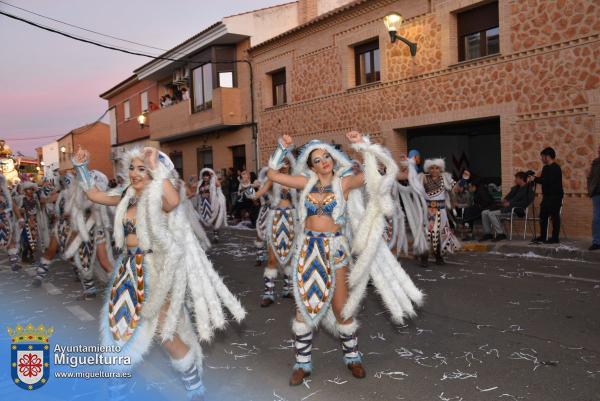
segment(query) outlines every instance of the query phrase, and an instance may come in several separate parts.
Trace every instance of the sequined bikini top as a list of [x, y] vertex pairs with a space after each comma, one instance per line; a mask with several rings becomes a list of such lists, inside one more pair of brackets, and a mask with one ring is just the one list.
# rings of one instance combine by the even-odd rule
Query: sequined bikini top
[[[329, 185], [322, 187], [318, 187], [315, 185], [311, 190], [305, 201], [305, 205], [307, 212], [307, 217], [314, 216], [321, 216], [325, 215], [331, 217], [335, 208], [337, 205], [337, 201], [331, 185]], [[317, 193], [321, 195], [321, 201], [312, 196], [313, 193]]]
[[136, 228], [135, 219], [130, 219], [126, 218], [123, 221], [123, 225], [125, 237], [126, 236], [131, 234], [134, 235], [136, 234]]

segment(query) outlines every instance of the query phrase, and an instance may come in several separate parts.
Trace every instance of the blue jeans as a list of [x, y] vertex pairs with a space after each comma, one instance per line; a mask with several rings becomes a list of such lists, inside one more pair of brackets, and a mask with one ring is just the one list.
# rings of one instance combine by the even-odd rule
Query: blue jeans
[[595, 195], [592, 197], [593, 207], [592, 233], [592, 239], [593, 237], [592, 243], [596, 245], [600, 245], [600, 195]]

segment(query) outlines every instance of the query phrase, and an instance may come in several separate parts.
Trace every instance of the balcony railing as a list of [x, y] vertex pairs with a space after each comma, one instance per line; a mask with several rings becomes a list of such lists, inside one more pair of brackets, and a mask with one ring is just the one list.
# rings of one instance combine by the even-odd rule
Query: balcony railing
[[149, 115], [150, 135], [152, 140], [162, 140], [169, 139], [218, 128], [233, 125], [239, 125], [249, 122], [246, 115], [243, 111], [241, 99], [241, 92], [239, 88], [218, 88], [213, 91], [212, 107], [203, 111], [191, 112], [190, 100], [180, 102], [176, 104], [150, 113]]

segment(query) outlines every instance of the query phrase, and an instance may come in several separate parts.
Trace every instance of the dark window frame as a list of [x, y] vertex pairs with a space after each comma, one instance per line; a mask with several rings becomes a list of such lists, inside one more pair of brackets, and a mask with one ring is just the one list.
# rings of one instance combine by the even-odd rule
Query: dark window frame
[[[204, 100], [206, 87], [205, 85], [204, 76], [205, 76], [204, 69], [205, 66], [210, 65], [211, 71], [211, 86], [212, 84], [211, 92], [213, 92], [215, 88], [214, 83], [214, 67], [212, 62], [208, 62], [194, 68], [190, 71], [191, 75], [192, 84], [191, 89], [191, 101], [192, 99], [191, 107], [193, 113], [199, 112], [211, 109], [213, 100], [212, 93], [211, 94], [211, 98], [208, 102]], [[203, 100], [202, 105], [198, 106], [196, 104], [196, 89], [195, 71], [201, 68], [202, 86]]]
[[[178, 173], [179, 174], [179, 178], [183, 179], [183, 164], [184, 166], [183, 159], [183, 153], [182, 151], [174, 150], [169, 153], [169, 157], [173, 163], [175, 169]], [[178, 163], [178, 161], [182, 162], [180, 167], [176, 166], [180, 163]]]
[[[457, 14], [458, 59], [459, 62], [467, 61], [500, 53], [500, 42], [498, 37], [498, 52], [492, 53], [488, 53], [487, 32], [492, 29], [499, 29], [499, 6], [497, 1], [493, 1]], [[474, 35], [479, 33], [479, 57], [467, 58], [467, 50], [465, 42], [467, 37]]]
[[[287, 90], [286, 85], [287, 87], [286, 68], [281, 69], [277, 70], [270, 73], [272, 86], [272, 106], [279, 106], [287, 104]], [[277, 91], [278, 87], [283, 87], [283, 98], [280, 103], [277, 95]]]
[[[198, 172], [202, 170], [203, 168], [208, 167], [212, 169], [214, 165], [214, 155], [213, 150], [211, 146], [204, 146], [196, 149], [197, 163], [197, 168]], [[211, 163], [207, 166], [204, 159], [204, 153], [207, 153], [210, 152], [211, 158]], [[202, 153], [202, 167], [200, 164], [200, 156]]]
[[[377, 38], [364, 43], [354, 46], [355, 79], [355, 85], [357, 86], [369, 84], [381, 81], [381, 68], [376, 69], [376, 65], [381, 66], [381, 60], [376, 64], [375, 58], [376, 50], [380, 54], [377, 56], [381, 59], [381, 55], [379, 43], [379, 39]], [[368, 54], [371, 73], [365, 73], [364, 81], [363, 83], [360, 59], [361, 60], [361, 55]]]

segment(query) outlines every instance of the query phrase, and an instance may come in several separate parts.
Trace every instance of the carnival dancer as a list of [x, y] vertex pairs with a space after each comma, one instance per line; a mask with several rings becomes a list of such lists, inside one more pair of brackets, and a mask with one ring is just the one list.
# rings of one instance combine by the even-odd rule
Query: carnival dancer
[[[449, 191], [458, 191], [460, 186], [464, 186], [469, 176], [469, 172], [465, 171], [461, 180], [457, 183], [450, 174], [445, 171], [445, 163], [442, 158], [436, 159], [427, 159], [424, 164], [424, 173], [417, 173], [414, 160], [409, 158], [409, 168], [408, 177], [410, 184], [421, 196], [427, 203], [427, 234], [430, 250], [435, 255], [436, 264], [441, 265], [445, 264], [444, 257], [446, 253], [452, 253], [460, 248], [461, 244], [451, 228], [447, 212], [451, 209]], [[426, 268], [428, 260], [429, 251], [421, 255], [421, 265]]]
[[[60, 191], [49, 195], [48, 200], [54, 204], [54, 214], [56, 217], [50, 236], [49, 244], [44, 253], [40, 258], [36, 265], [36, 275], [32, 282], [32, 287], [39, 287], [46, 277], [51, 263], [58, 253], [62, 258], [66, 260], [65, 253], [68, 244], [72, 238], [72, 234], [69, 211], [71, 200], [71, 188], [75, 177], [70, 173], [66, 173], [60, 180]], [[74, 269], [76, 281], [80, 281], [76, 267]]]
[[22, 226], [23, 222], [20, 212], [12, 198], [11, 194], [8, 188], [4, 175], [0, 174], [0, 248], [6, 250], [9, 257], [9, 261], [11, 265], [11, 271], [18, 271], [21, 267], [18, 262], [18, 242], [19, 238], [18, 223]]
[[[71, 190], [70, 213], [70, 222], [74, 235], [64, 253], [65, 258], [73, 260], [80, 281], [83, 287], [83, 292], [79, 299], [86, 300], [95, 298], [97, 290], [94, 277], [96, 261], [105, 272], [109, 274], [112, 272], [114, 263], [112, 254], [111, 237], [111, 223], [107, 206], [94, 203], [88, 199], [84, 190], [80, 185], [73, 185]], [[101, 192], [108, 191], [108, 178], [98, 170], [90, 170], [90, 181], [94, 189]]]
[[19, 199], [19, 207], [21, 216], [24, 220], [22, 229], [20, 234], [21, 254], [22, 261], [32, 263], [37, 251], [43, 251], [48, 242], [48, 233], [47, 220], [43, 211], [43, 206], [44, 200], [40, 199], [37, 193], [37, 184], [33, 182], [28, 181], [21, 183], [23, 194]]
[[[292, 249], [297, 223], [297, 218], [295, 206], [297, 199], [296, 189], [286, 187], [268, 179], [252, 197], [259, 198], [270, 192], [270, 206], [266, 219], [266, 237], [268, 249], [268, 264], [264, 271], [263, 277], [264, 283], [264, 290], [261, 301], [261, 307], [267, 307], [275, 302], [275, 280], [278, 275], [278, 268], [283, 274], [282, 298], [287, 298], [291, 296], [292, 285], [291, 281], [292, 269], [291, 263]], [[289, 152], [278, 173], [289, 174], [294, 163], [294, 158]]]
[[221, 185], [215, 172], [209, 168], [203, 168], [198, 176], [202, 177], [197, 186], [197, 209], [201, 221], [204, 227], [208, 228], [213, 230], [213, 240], [218, 243], [219, 237], [219, 228], [227, 226], [227, 218], [226, 201], [221, 189]]
[[[262, 196], [257, 196], [254, 194], [255, 199], [259, 199], [260, 205], [261, 205], [259, 210], [255, 226], [257, 238], [255, 242], [256, 252], [256, 259], [255, 266], [260, 267], [266, 260], [267, 251], [265, 245], [268, 238], [267, 229], [267, 222], [269, 214], [271, 198], [270, 197], [270, 191], [266, 191]], [[266, 176], [269, 167], [263, 167], [260, 171], [258, 177], [258, 188], [254, 188], [257, 190], [261, 188], [268, 180]]]
[[[366, 292], [367, 282], [372, 281], [395, 322], [402, 322], [405, 317], [416, 315], [413, 303], [420, 305], [424, 295], [417, 289], [391, 253], [382, 238], [385, 217], [393, 214], [393, 205], [390, 195], [398, 170], [388, 151], [356, 132], [351, 132], [346, 135], [355, 150], [361, 152], [364, 158], [364, 173], [352, 174], [352, 164], [345, 154], [326, 143], [313, 140], [304, 146], [291, 175], [281, 173], [282, 162], [292, 146], [292, 138], [286, 135], [279, 141], [277, 149], [269, 161], [268, 178], [275, 183], [302, 191], [298, 203], [299, 228], [296, 234], [293, 261], [293, 278], [294, 294], [297, 310], [292, 326], [295, 336], [296, 360], [289, 385], [299, 385], [312, 371], [311, 355], [313, 331], [320, 323], [339, 336], [346, 365], [357, 379], [365, 377], [356, 334], [358, 324], [354, 317]], [[365, 184], [369, 203], [365, 207], [361, 189]], [[386, 167], [386, 174], [382, 176], [377, 169], [379, 162]], [[353, 254], [358, 257], [353, 263]]]
[[[101, 313], [101, 345], [121, 347], [118, 356], [130, 356], [132, 365], [140, 363], [156, 336], [168, 353], [174, 368], [180, 372], [190, 400], [203, 400], [204, 388], [201, 378], [202, 360], [203, 356], [199, 341], [209, 341], [216, 331], [226, 326], [225, 309], [229, 310], [237, 322], [245, 317], [245, 311], [237, 299], [227, 288], [202, 249], [191, 225], [185, 202], [185, 189], [177, 178], [177, 173], [170, 158], [154, 148], [129, 150], [123, 157], [123, 168], [128, 169], [127, 190], [120, 196], [102, 192], [94, 187], [92, 177], [87, 167], [89, 154], [80, 148], [72, 161], [89, 200], [106, 205], [117, 205], [115, 220], [115, 244], [123, 252], [116, 262], [107, 290], [105, 303]], [[109, 389], [112, 397], [118, 396], [124, 385], [115, 383]]]

